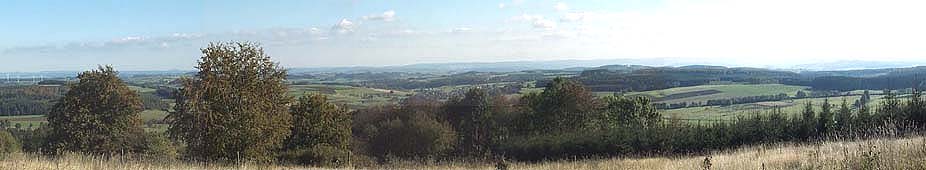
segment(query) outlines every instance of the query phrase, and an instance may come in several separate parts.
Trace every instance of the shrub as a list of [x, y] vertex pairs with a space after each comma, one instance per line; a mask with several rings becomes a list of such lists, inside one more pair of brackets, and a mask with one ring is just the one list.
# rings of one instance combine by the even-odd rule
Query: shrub
[[455, 141], [455, 134], [449, 126], [450, 125], [440, 123], [433, 119], [415, 116], [414, 118], [405, 120], [399, 119], [391, 120], [383, 123], [379, 132], [373, 139], [373, 154], [381, 157], [390, 156], [403, 157], [407, 158], [414, 157], [425, 157], [438, 156], [452, 148]]
[[348, 111], [328, 102], [326, 96], [319, 94], [314, 94], [301, 97], [296, 104], [292, 105], [290, 110], [293, 116], [293, 125], [291, 135], [287, 140], [284, 150], [289, 150], [283, 157], [284, 159], [295, 163], [325, 166], [338, 166], [349, 164], [349, 156], [351, 133], [351, 116]]
[[337, 146], [333, 146], [326, 144], [319, 144], [311, 147], [296, 148], [285, 151], [281, 154], [281, 158], [285, 161], [288, 161], [292, 163], [305, 164], [327, 167], [336, 167], [348, 165], [351, 158], [350, 151]]
[[18, 140], [9, 132], [5, 130], [0, 130], [0, 156], [4, 156], [9, 154], [21, 151], [21, 146]]
[[143, 134], [141, 142], [144, 144], [141, 152], [142, 156], [153, 159], [175, 159], [179, 157], [178, 146], [172, 141], [168, 139], [167, 135], [162, 133], [154, 132], [147, 132]]

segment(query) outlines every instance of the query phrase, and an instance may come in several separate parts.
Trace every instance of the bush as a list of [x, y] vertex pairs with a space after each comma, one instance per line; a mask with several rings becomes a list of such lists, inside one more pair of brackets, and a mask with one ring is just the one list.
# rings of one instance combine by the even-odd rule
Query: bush
[[4, 156], [9, 154], [21, 151], [21, 146], [18, 140], [9, 132], [5, 130], [0, 130], [0, 156]]
[[281, 156], [282, 160], [290, 163], [305, 164], [327, 167], [341, 167], [349, 164], [350, 158], [350, 151], [339, 147], [326, 144], [319, 144], [310, 148], [306, 147], [288, 150], [282, 153]]
[[353, 113], [352, 144], [356, 153], [365, 153], [379, 161], [387, 161], [392, 158], [403, 159], [411, 158], [423, 160], [448, 156], [449, 151], [453, 149], [457, 140], [457, 134], [446, 121], [438, 115], [444, 111], [443, 103], [435, 100], [411, 97], [402, 102], [400, 106], [390, 106], [374, 107], [358, 110]]
[[429, 157], [438, 156], [453, 148], [456, 138], [455, 132], [447, 124], [441, 123], [434, 119], [421, 114], [415, 114], [406, 119], [395, 119], [382, 122], [378, 130], [378, 134], [376, 134], [371, 141], [372, 148], [371, 149], [374, 155], [383, 158], [389, 156], [401, 157], [406, 158], [420, 157], [424, 158]]
[[167, 135], [162, 133], [154, 132], [147, 132], [143, 134], [140, 142], [144, 144], [141, 150], [142, 156], [153, 159], [175, 159], [179, 157], [178, 146], [172, 141], [168, 139]]
[[30, 130], [28, 129], [8, 129], [11, 134], [21, 142], [22, 150], [26, 152], [41, 152], [43, 145], [47, 144], [46, 139], [49, 133], [50, 128], [46, 126], [39, 126], [41, 127]]
[[293, 125], [291, 135], [286, 141], [285, 150], [289, 151], [281, 156], [285, 161], [307, 165], [328, 166], [339, 166], [349, 164], [349, 156], [351, 133], [351, 116], [348, 111], [328, 102], [326, 96], [319, 94], [312, 94], [312, 95], [300, 97], [297, 103], [291, 106], [291, 111], [293, 118]]

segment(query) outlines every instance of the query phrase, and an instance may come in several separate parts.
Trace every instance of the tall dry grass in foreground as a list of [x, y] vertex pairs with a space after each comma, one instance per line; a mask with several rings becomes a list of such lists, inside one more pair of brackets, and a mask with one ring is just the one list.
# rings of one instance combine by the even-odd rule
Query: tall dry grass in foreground
[[[648, 158], [621, 158], [535, 163], [511, 163], [509, 169], [565, 170], [584, 169], [668, 169], [728, 169], [732, 170], [751, 169], [926, 169], [926, 137], [911, 137], [892, 139], [877, 139], [848, 142], [824, 142], [813, 144], [795, 145], [787, 144], [756, 146], [717, 152], [707, 156], [659, 157]], [[171, 170], [175, 169], [216, 170], [273, 169], [283, 170], [296, 169], [324, 169], [320, 168], [250, 165], [218, 165], [172, 161], [141, 161], [116, 158], [106, 159], [97, 157], [78, 155], [67, 155], [57, 158], [51, 158], [28, 154], [15, 154], [0, 160], [0, 169], [33, 170], [59, 169], [64, 170]], [[495, 169], [495, 165], [480, 163], [450, 162], [427, 165], [418, 163], [400, 163], [378, 167], [362, 168], [358, 169]]]

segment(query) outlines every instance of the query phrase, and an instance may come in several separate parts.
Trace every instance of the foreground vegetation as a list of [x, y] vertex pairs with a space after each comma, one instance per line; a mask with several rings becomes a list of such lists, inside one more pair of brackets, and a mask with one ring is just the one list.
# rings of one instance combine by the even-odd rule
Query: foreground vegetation
[[[532, 163], [510, 163], [506, 164], [509, 169], [530, 169], [547, 170], [570, 169], [713, 169], [721, 170], [760, 169], [926, 169], [926, 137], [915, 136], [902, 138], [884, 138], [856, 141], [828, 141], [805, 144], [776, 144], [751, 146], [699, 155], [663, 157], [633, 157], [578, 160], [567, 160]], [[76, 154], [68, 154], [53, 158], [39, 155], [25, 154], [14, 154], [0, 161], [0, 169], [36, 170], [53, 169], [69, 170], [86, 169], [109, 170], [124, 169], [149, 170], [190, 169], [212, 170], [253, 169], [327, 169], [309, 167], [242, 164], [215, 164], [162, 160], [140, 160], [120, 157], [108, 158]], [[450, 161], [433, 163], [405, 162], [366, 168], [373, 169], [496, 169], [498, 164], [490, 163]]]

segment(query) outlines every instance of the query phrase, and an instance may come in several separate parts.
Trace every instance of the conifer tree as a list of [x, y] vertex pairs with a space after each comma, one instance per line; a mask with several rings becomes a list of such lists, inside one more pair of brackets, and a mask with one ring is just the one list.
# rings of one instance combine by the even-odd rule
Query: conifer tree
[[841, 132], [845, 132], [849, 130], [852, 124], [852, 114], [851, 109], [846, 99], [844, 97], [843, 100], [835, 116], [835, 126], [837, 131]]
[[817, 133], [819, 133], [819, 135], [826, 135], [834, 130], [834, 121], [832, 109], [832, 105], [829, 102], [827, 97], [822, 104], [821, 107], [821, 111], [818, 117], [817, 128]]
[[815, 114], [812, 103], [811, 101], [807, 101], [804, 106], [803, 109], [802, 113], [801, 120], [804, 124], [800, 126], [802, 130], [801, 129], [802, 134], [801, 134], [803, 138], [808, 138], [815, 134], [816, 132], [815, 124], [816, 124]]
[[857, 110], [853, 127], [853, 129], [860, 130], [866, 130], [870, 127], [872, 127], [872, 123], [876, 123], [873, 119], [873, 117], [870, 112], [871, 112], [869, 106], [865, 105], [861, 105]]
[[911, 94], [910, 98], [904, 106], [905, 107], [904, 112], [905, 117], [907, 121], [918, 127], [923, 127], [924, 123], [926, 123], [926, 108], [926, 103], [922, 99], [922, 94], [918, 89], [913, 89], [913, 93]]
[[889, 121], [895, 123], [900, 123], [903, 119], [901, 115], [901, 104], [898, 98], [889, 90], [885, 90], [884, 93], [885, 95], [877, 111], [879, 117], [878, 121]]

